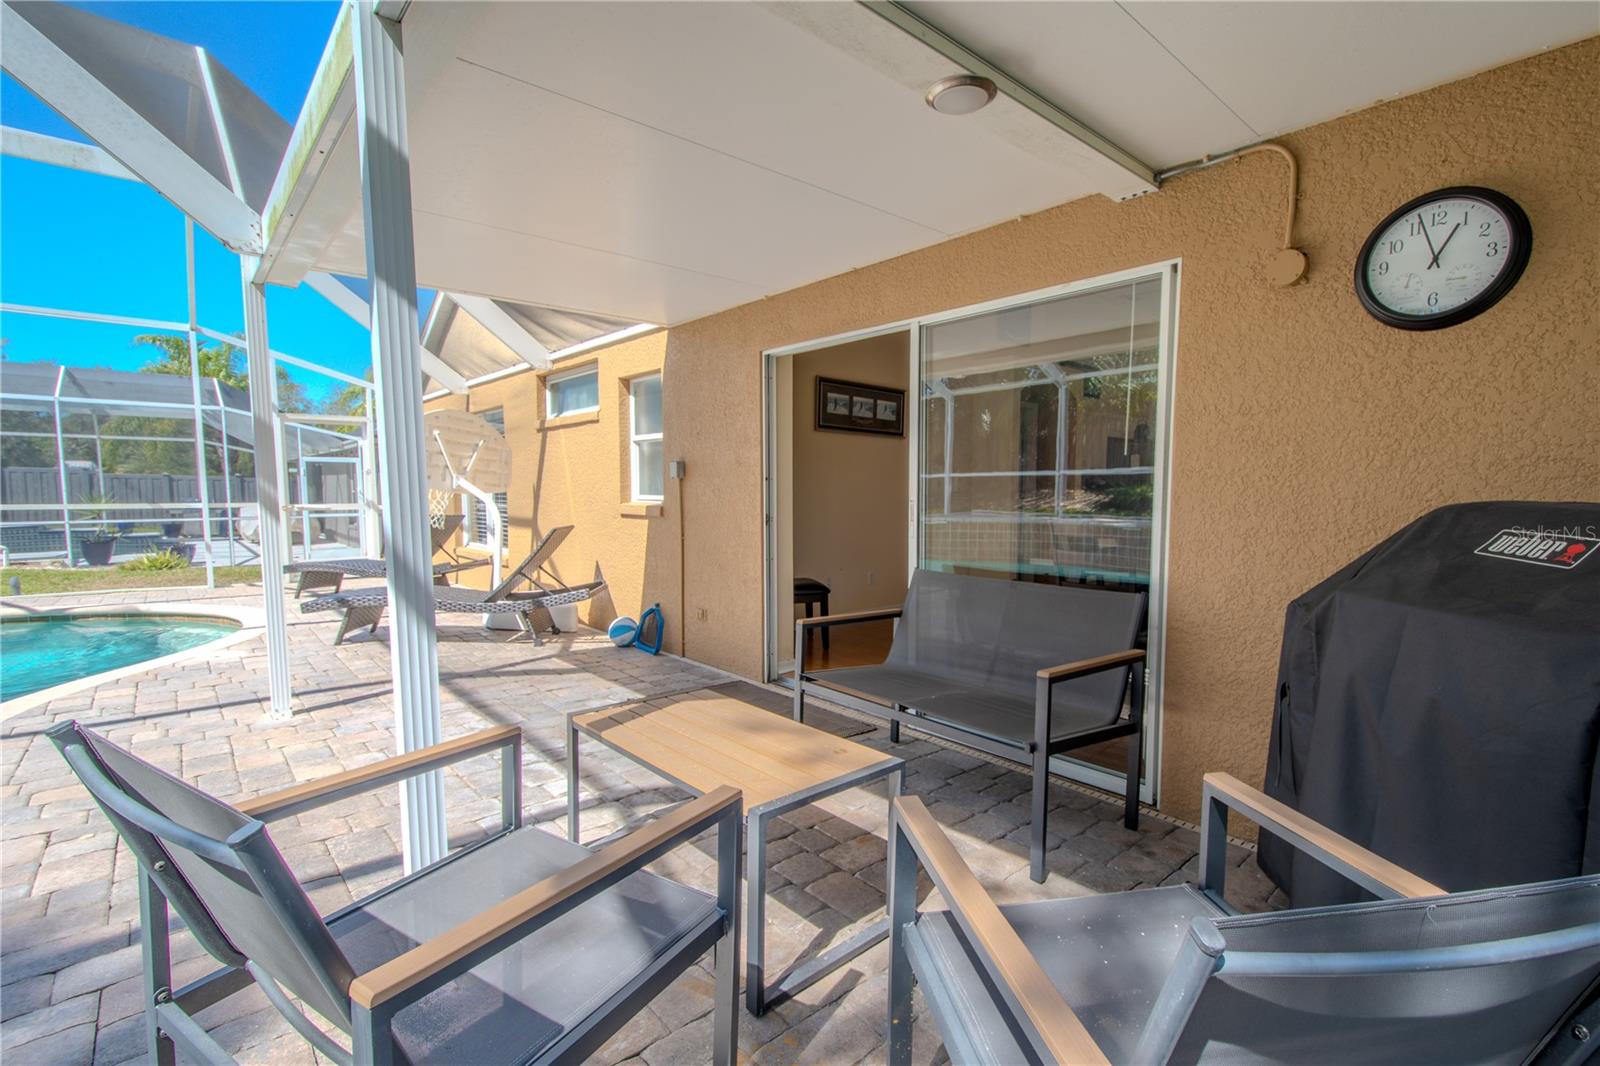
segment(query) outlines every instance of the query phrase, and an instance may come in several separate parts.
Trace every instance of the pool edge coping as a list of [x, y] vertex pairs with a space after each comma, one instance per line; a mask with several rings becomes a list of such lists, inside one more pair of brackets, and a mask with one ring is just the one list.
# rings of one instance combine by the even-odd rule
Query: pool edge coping
[[0, 702], [0, 723], [20, 714], [34, 710], [52, 701], [129, 676], [184, 662], [204, 654], [210, 654], [230, 648], [264, 632], [264, 608], [245, 605], [174, 601], [119, 604], [99, 604], [29, 608], [10, 604], [0, 605], [0, 620], [69, 616], [85, 617], [172, 616], [229, 621], [239, 625], [237, 631], [185, 650], [90, 675]]

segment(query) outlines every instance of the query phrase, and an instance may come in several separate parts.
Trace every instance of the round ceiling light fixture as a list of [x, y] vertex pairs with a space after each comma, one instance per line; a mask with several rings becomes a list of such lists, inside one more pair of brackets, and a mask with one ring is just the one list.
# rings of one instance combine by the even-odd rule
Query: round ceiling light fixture
[[929, 107], [942, 114], [953, 115], [964, 115], [976, 112], [992, 101], [997, 94], [997, 88], [994, 82], [986, 77], [970, 74], [961, 74], [942, 78], [930, 85], [924, 98]]

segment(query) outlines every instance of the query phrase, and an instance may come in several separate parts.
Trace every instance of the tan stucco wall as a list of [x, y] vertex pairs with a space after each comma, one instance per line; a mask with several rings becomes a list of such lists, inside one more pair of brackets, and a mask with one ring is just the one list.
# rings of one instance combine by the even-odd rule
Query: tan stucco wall
[[[654, 600], [645, 600], [646, 572], [650, 572], [649, 585], [669, 591], [668, 607], [677, 603], [677, 528], [671, 527], [669, 544], [660, 537], [660, 508], [629, 504], [628, 380], [663, 367], [666, 332], [657, 332], [599, 349], [558, 365], [562, 371], [592, 364], [599, 368], [599, 411], [546, 422], [543, 375], [527, 372], [475, 387], [468, 396], [446, 396], [426, 406], [504, 411], [506, 436], [513, 449], [512, 483], [508, 490], [509, 562], [514, 563], [530, 552], [535, 536], [566, 523], [576, 527], [556, 555], [552, 568], [562, 580], [574, 584], [604, 576], [608, 590], [579, 608], [581, 621], [602, 629], [618, 614], [635, 617]], [[464, 584], [488, 588], [488, 568], [463, 573]], [[666, 483], [669, 500], [676, 483]], [[677, 622], [669, 618], [669, 637]]]
[[[687, 602], [677, 609], [677, 568], [661, 561], [680, 521], [670, 496], [665, 518], [651, 521], [644, 598], [660, 600], [687, 632], [689, 655], [752, 677], [762, 668], [762, 350], [1171, 259], [1182, 258], [1174, 414], [1162, 806], [1182, 815], [1196, 813], [1201, 772], [1220, 768], [1259, 781], [1264, 767], [1282, 611], [1290, 599], [1385, 535], [1436, 504], [1482, 498], [1593, 498], [1600, 476], [1595, 420], [1600, 385], [1600, 137], [1600, 40], [1591, 40], [1284, 137], [1303, 167], [1295, 242], [1311, 259], [1305, 283], [1275, 290], [1262, 277], [1280, 229], [1285, 193], [1284, 164], [1262, 154], [1174, 180], [1157, 193], [1126, 204], [1087, 199], [675, 328], [665, 340], [667, 454], [689, 461], [684, 491]], [[1454, 329], [1410, 334], [1381, 326], [1362, 311], [1351, 290], [1353, 261], [1366, 234], [1393, 207], [1431, 188], [1476, 183], [1506, 191], [1528, 211], [1536, 234], [1532, 262], [1516, 290], [1493, 311]], [[615, 472], [572, 455], [565, 438], [551, 441], [541, 469], [614, 480]], [[589, 535], [624, 525], [597, 505]], [[572, 565], [596, 552], [573, 546], [562, 557]]]

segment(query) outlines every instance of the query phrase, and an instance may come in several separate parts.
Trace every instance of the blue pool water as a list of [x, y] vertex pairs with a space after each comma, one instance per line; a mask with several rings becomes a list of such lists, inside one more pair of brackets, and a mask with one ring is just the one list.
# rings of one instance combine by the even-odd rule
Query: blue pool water
[[196, 647], [238, 630], [237, 626], [226, 621], [164, 616], [76, 617], [57, 616], [0, 622], [0, 702], [66, 682]]

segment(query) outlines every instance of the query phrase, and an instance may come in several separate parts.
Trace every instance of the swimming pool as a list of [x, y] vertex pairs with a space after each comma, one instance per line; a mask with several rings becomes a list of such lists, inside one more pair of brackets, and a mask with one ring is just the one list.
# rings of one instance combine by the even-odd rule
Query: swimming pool
[[222, 619], [161, 615], [57, 615], [0, 621], [0, 703], [50, 687], [194, 648], [239, 631], [239, 625]]

